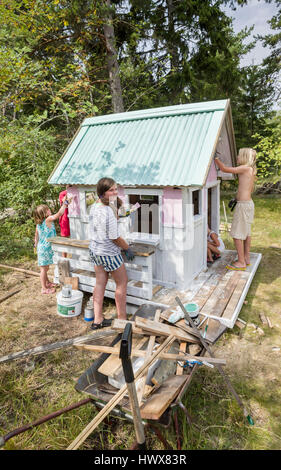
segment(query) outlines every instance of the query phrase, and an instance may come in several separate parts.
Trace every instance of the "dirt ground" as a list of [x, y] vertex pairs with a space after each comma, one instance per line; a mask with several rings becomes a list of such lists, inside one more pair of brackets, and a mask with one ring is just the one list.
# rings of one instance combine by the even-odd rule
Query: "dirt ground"
[[[17, 293], [0, 304], [0, 324], [5, 321], [5, 330], [9, 322], [9, 330], [12, 334], [6, 334], [5, 341], [1, 341], [0, 351], [2, 355], [35, 347], [41, 345], [89, 334], [92, 330], [90, 328], [90, 322], [85, 322], [83, 314], [84, 306], [90, 298], [90, 294], [84, 292], [82, 310], [81, 315], [70, 318], [66, 318], [57, 314], [57, 303], [56, 294], [41, 295], [41, 290], [39, 277], [29, 275], [10, 269], [4, 274], [1, 281], [0, 290], [0, 298], [13, 290], [22, 289]], [[112, 317], [115, 313], [114, 302], [106, 301], [106, 308], [105, 317]], [[38, 268], [35, 263], [31, 263], [18, 267], [37, 272]], [[53, 270], [51, 266], [50, 271], [49, 279], [52, 280], [52, 274]], [[56, 292], [60, 292], [60, 287], [57, 287]]]

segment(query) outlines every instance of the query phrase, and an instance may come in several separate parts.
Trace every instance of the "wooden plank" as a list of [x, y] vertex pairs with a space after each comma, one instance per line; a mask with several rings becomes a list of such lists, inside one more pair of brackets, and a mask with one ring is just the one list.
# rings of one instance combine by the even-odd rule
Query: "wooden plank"
[[[127, 287], [127, 295], [129, 295], [139, 297], [143, 299], [149, 299], [151, 298], [150, 294], [149, 285], [147, 282], [142, 288], [129, 285]], [[89, 272], [85, 276], [85, 272], [81, 273], [77, 273], [78, 269], [74, 272], [73, 270], [72, 275], [74, 277], [78, 277], [81, 284], [86, 284], [93, 287], [93, 289], [96, 284], [96, 278], [94, 274]], [[110, 290], [114, 292], [115, 295], [116, 285], [113, 279], [109, 279], [106, 286], [106, 290], [108, 291]]]
[[[197, 334], [193, 329], [186, 324], [185, 319], [180, 319], [182, 320], [179, 320], [175, 323], [170, 323], [170, 324], [180, 328], [186, 332], [198, 337], [200, 336], [200, 333]], [[172, 312], [172, 309], [168, 309], [162, 312], [161, 313], [161, 318], [167, 321], [168, 321], [169, 318]]]
[[219, 316], [221, 315], [223, 311], [225, 306], [233, 292], [234, 288], [235, 288], [240, 277], [240, 272], [231, 272], [229, 276], [222, 279], [214, 290], [202, 309], [199, 311], [202, 313]]
[[70, 267], [68, 259], [65, 259], [65, 258], [58, 261], [58, 266], [59, 280], [60, 284], [64, 284], [65, 282], [65, 277], [70, 277]]
[[235, 325], [239, 328], [241, 329], [245, 328], [246, 324], [246, 322], [238, 318], [236, 321]]
[[259, 316], [262, 322], [262, 324], [266, 325], [267, 323], [266, 316], [262, 313], [260, 313]]
[[[177, 364], [176, 375], [183, 375], [183, 367], [179, 364]], [[181, 350], [184, 354], [186, 351], [187, 343], [185, 342], [181, 342], [180, 345], [180, 352]]]
[[251, 253], [251, 267], [248, 267], [247, 270], [242, 273], [242, 278], [246, 280], [246, 283], [242, 291], [238, 302], [233, 312], [232, 317], [228, 319], [229, 327], [231, 328], [233, 327], [243, 305], [248, 291], [250, 287], [251, 283], [253, 279], [262, 257], [261, 254], [255, 253]]
[[[203, 357], [186, 353], [184, 357], [183, 354], [179, 354], [169, 353], [163, 352], [159, 357], [160, 359], [177, 361], [175, 360], [198, 360], [208, 362], [212, 364], [226, 365], [226, 360], [221, 358]], [[78, 349], [88, 350], [88, 351], [105, 353], [109, 354], [113, 354], [117, 356], [119, 355], [120, 349], [115, 347], [105, 346], [101, 345], [85, 344], [78, 344], [74, 346]], [[146, 350], [134, 349], [131, 354], [131, 357], [146, 357]]]
[[[148, 371], [147, 372], [138, 382], [138, 385], [137, 396], [139, 404], [140, 406], [143, 397], [147, 375]], [[155, 335], [151, 335], [149, 339], [148, 345], [146, 351], [145, 360], [147, 360], [150, 356], [152, 354], [155, 343], [156, 337]], [[159, 322], [160, 318], [161, 310], [157, 309], [155, 313], [154, 320], [158, 322]]]
[[[128, 321], [127, 320], [115, 319], [114, 320], [111, 326], [112, 326], [113, 329], [118, 331], [123, 332], [126, 325]], [[150, 336], [150, 334], [149, 332], [145, 333], [144, 332], [142, 329], [142, 328], [137, 327], [134, 322], [131, 321], [130, 323], [132, 324], [132, 333], [141, 335], [146, 334]]]
[[78, 277], [73, 277], [69, 276], [71, 277], [65, 277], [64, 280], [64, 284], [66, 285], [70, 284], [74, 290], [78, 290]]
[[101, 331], [92, 332], [91, 334], [79, 337], [69, 339], [62, 341], [49, 344], [45, 345], [41, 345], [36, 347], [14, 353], [11, 353], [0, 358], [0, 363], [10, 362], [14, 360], [21, 359], [28, 356], [42, 354], [56, 350], [66, 347], [69, 347], [80, 343], [114, 335], [116, 334], [116, 331], [109, 328], [106, 328]]
[[144, 419], [158, 420], [169, 406], [180, 391], [183, 385], [186, 380], [186, 376], [172, 375], [167, 378], [159, 388], [140, 408], [141, 417]]
[[153, 288], [153, 295], [154, 295], [158, 292], [164, 287], [160, 285], [155, 285]]
[[16, 289], [18, 290], [11, 291], [7, 294], [4, 296], [0, 298], [0, 303], [1, 303], [7, 299], [21, 291], [23, 289]]
[[17, 271], [22, 272], [26, 274], [35, 276], [40, 277], [40, 273], [39, 273], [32, 271], [20, 268], [18, 268], [11, 266], [0, 264], [0, 268], [9, 269], [11, 269]]
[[[240, 278], [236, 286], [222, 315], [222, 318], [227, 318], [231, 319], [238, 303], [245, 286], [248, 279]], [[223, 333], [227, 328], [227, 327], [219, 323], [218, 321], [210, 319], [209, 325], [206, 337], [210, 342], [214, 343]], [[216, 325], [213, 325], [215, 321]]]
[[[126, 301], [129, 304], [138, 305], [140, 306], [144, 304], [143, 298], [128, 296], [127, 294]], [[93, 287], [89, 285], [85, 284], [79, 282], [79, 289], [91, 293], [93, 293]], [[146, 299], [145, 303], [151, 305], [155, 305], [153, 306], [166, 308], [170, 305], [160, 303], [158, 302], [151, 301]], [[109, 297], [110, 298], [115, 299], [115, 292], [107, 290], [105, 292], [105, 297]]]
[[268, 316], [266, 316], [266, 318], [269, 328], [273, 328], [273, 326]]
[[231, 319], [233, 315], [235, 309], [240, 299], [242, 293], [247, 282], [247, 279], [241, 278], [240, 278], [234, 291], [223, 313], [222, 317], [227, 319]]
[[158, 336], [168, 336], [172, 334], [177, 338], [181, 340], [193, 343], [197, 343], [199, 341], [196, 337], [185, 332], [176, 327], [156, 322], [143, 318], [136, 316], [135, 323], [137, 327], [149, 332], [154, 333]]
[[[211, 301], [209, 305], [205, 304], [205, 307], [200, 311], [202, 312], [219, 317], [223, 314], [224, 310], [228, 304], [237, 285], [239, 281], [241, 276], [241, 272], [234, 272], [230, 274], [232, 275], [225, 276], [213, 293]], [[217, 320], [213, 319], [208, 319], [208, 330], [207, 328], [205, 339], [210, 342], [214, 341], [218, 334], [221, 335], [221, 331], [225, 331], [226, 327]]]
[[[101, 373], [105, 375], [113, 378], [116, 379], [122, 368], [122, 362], [120, 358], [119, 359], [120, 346], [118, 349], [118, 356], [116, 355], [112, 355], [105, 360], [98, 370]], [[148, 340], [147, 336], [146, 338], [140, 337], [133, 337], [132, 340], [132, 350], [136, 349], [137, 350], [141, 348]], [[130, 356], [134, 357], [133, 354]]]
[[81, 240], [56, 236], [58, 237], [52, 237], [48, 238], [48, 241], [53, 244], [58, 245], [70, 246], [86, 248], [87, 250], [89, 247], [89, 240]]
[[[127, 384], [125, 384], [116, 394], [104, 407], [77, 437], [68, 447], [67, 450], [76, 450], [93, 431], [103, 420], [110, 412], [121, 400], [127, 392]], [[164, 342], [161, 346], [159, 346], [156, 352], [152, 354], [152, 355], [135, 374], [135, 379], [136, 379], [142, 376], [150, 365], [152, 364], [159, 355], [166, 347], [174, 342], [175, 338], [174, 336], [169, 336]]]
[[[88, 249], [89, 247], [89, 240], [80, 240], [71, 238], [59, 237], [51, 237], [47, 239], [51, 243], [55, 245], [60, 245], [66, 247], [75, 247]], [[136, 256], [140, 256], [145, 257], [151, 256], [155, 251], [154, 247], [141, 244], [137, 243], [132, 243], [130, 247]]]

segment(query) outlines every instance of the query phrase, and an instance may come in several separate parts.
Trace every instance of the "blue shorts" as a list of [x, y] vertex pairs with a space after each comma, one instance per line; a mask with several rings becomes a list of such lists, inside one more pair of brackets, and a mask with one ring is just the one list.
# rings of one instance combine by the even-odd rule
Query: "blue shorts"
[[90, 256], [90, 260], [97, 266], [103, 266], [103, 267], [106, 272], [110, 272], [115, 270], [121, 267], [124, 262], [124, 261], [121, 254], [119, 255], [110, 256], [104, 255], [103, 256], [94, 254], [93, 251], [89, 250]]

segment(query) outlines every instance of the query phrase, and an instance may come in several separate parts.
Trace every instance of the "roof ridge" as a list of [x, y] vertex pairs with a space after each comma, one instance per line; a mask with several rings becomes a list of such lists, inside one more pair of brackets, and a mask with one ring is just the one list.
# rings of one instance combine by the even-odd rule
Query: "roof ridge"
[[118, 122], [126, 122], [132, 120], [137, 120], [158, 118], [206, 112], [211, 112], [224, 110], [227, 104], [228, 100], [220, 100], [204, 102], [182, 104], [171, 106], [145, 109], [112, 114], [107, 115], [95, 116], [87, 118], [82, 122], [82, 126], [88, 126]]

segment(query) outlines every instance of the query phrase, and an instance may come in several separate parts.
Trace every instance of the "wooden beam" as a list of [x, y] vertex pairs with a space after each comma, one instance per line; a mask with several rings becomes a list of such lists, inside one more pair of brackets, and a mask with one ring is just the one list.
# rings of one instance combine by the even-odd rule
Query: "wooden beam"
[[59, 279], [60, 284], [65, 284], [65, 278], [71, 277], [70, 276], [70, 264], [68, 259], [63, 259], [58, 261], [58, 265]]
[[[120, 373], [122, 369], [122, 362], [119, 357], [120, 347], [120, 342], [118, 347], [114, 348], [115, 352], [104, 361], [99, 368], [98, 371], [104, 375], [117, 379], [117, 378]], [[140, 349], [144, 344], [148, 342], [148, 337], [133, 337], [132, 342], [132, 349]], [[105, 351], [99, 351], [102, 352], [107, 352]]]
[[[179, 364], [177, 364], [176, 375], [183, 375], [183, 367]], [[180, 345], [180, 351], [184, 353], [186, 352], [187, 343], [185, 342], [181, 342]], [[184, 355], [183, 358], [184, 360]]]
[[39, 273], [32, 271], [20, 268], [18, 268], [11, 266], [0, 264], [0, 268], [9, 269], [10, 269], [21, 272], [26, 273], [26, 274], [35, 276], [40, 277], [40, 273]]
[[186, 376], [172, 375], [167, 378], [161, 385], [157, 391], [142, 405], [140, 409], [141, 417], [144, 419], [158, 420], [169, 406], [180, 391], [183, 385], [186, 380]]
[[[140, 405], [141, 404], [144, 392], [147, 375], [148, 371], [144, 375], [138, 382], [138, 387], [137, 396], [139, 404]], [[153, 351], [153, 350], [155, 343], [156, 337], [155, 335], [151, 335], [149, 339], [148, 345], [146, 350], [145, 359], [146, 360], [149, 358]], [[158, 322], [159, 322], [160, 318], [161, 310], [157, 309], [155, 313], [154, 320]]]
[[82, 342], [89, 341], [100, 338], [115, 335], [116, 331], [109, 328], [106, 328], [101, 331], [92, 332], [91, 334], [70, 339], [45, 345], [41, 345], [33, 348], [21, 351], [15, 353], [11, 353], [0, 358], [0, 363], [8, 362], [26, 357], [32, 355], [37, 355], [42, 354], [63, 348], [72, 346]]
[[[167, 353], [163, 352], [159, 357], [160, 359], [171, 360], [175, 361], [178, 360], [196, 360], [204, 362], [204, 361], [212, 364], [216, 364], [225, 365], [227, 360], [220, 358], [204, 357], [188, 354], [189, 353], [181, 354]], [[98, 352], [116, 355], [119, 356], [120, 349], [115, 347], [105, 346], [101, 345], [83, 344], [75, 344], [75, 348], [82, 350], [86, 350], [94, 352]], [[133, 349], [131, 353], [131, 357], [146, 357], [146, 350], [137, 349]]]
[[[127, 320], [115, 319], [114, 320], [111, 326], [113, 329], [118, 331], [123, 332], [126, 325], [128, 321]], [[141, 335], [145, 334], [144, 332], [141, 328], [136, 327], [135, 322], [131, 321], [130, 323], [132, 324], [132, 333]], [[145, 333], [148, 335], [150, 335], [150, 333], [149, 332]]]
[[17, 290], [9, 292], [9, 293], [4, 296], [0, 298], [0, 303], [1, 303], [7, 299], [21, 291], [21, 289], [17, 289]]
[[143, 329], [144, 331], [148, 331], [158, 336], [168, 336], [172, 334], [178, 339], [188, 342], [193, 343], [197, 343], [198, 339], [194, 336], [189, 334], [174, 326], [167, 325], [162, 323], [156, 322], [143, 318], [136, 316], [135, 321], [136, 326]]
[[74, 277], [68, 276], [70, 277], [65, 276], [64, 280], [64, 284], [66, 285], [70, 284], [74, 290], [78, 290], [79, 288], [78, 283], [79, 285], [79, 281], [78, 277]]

